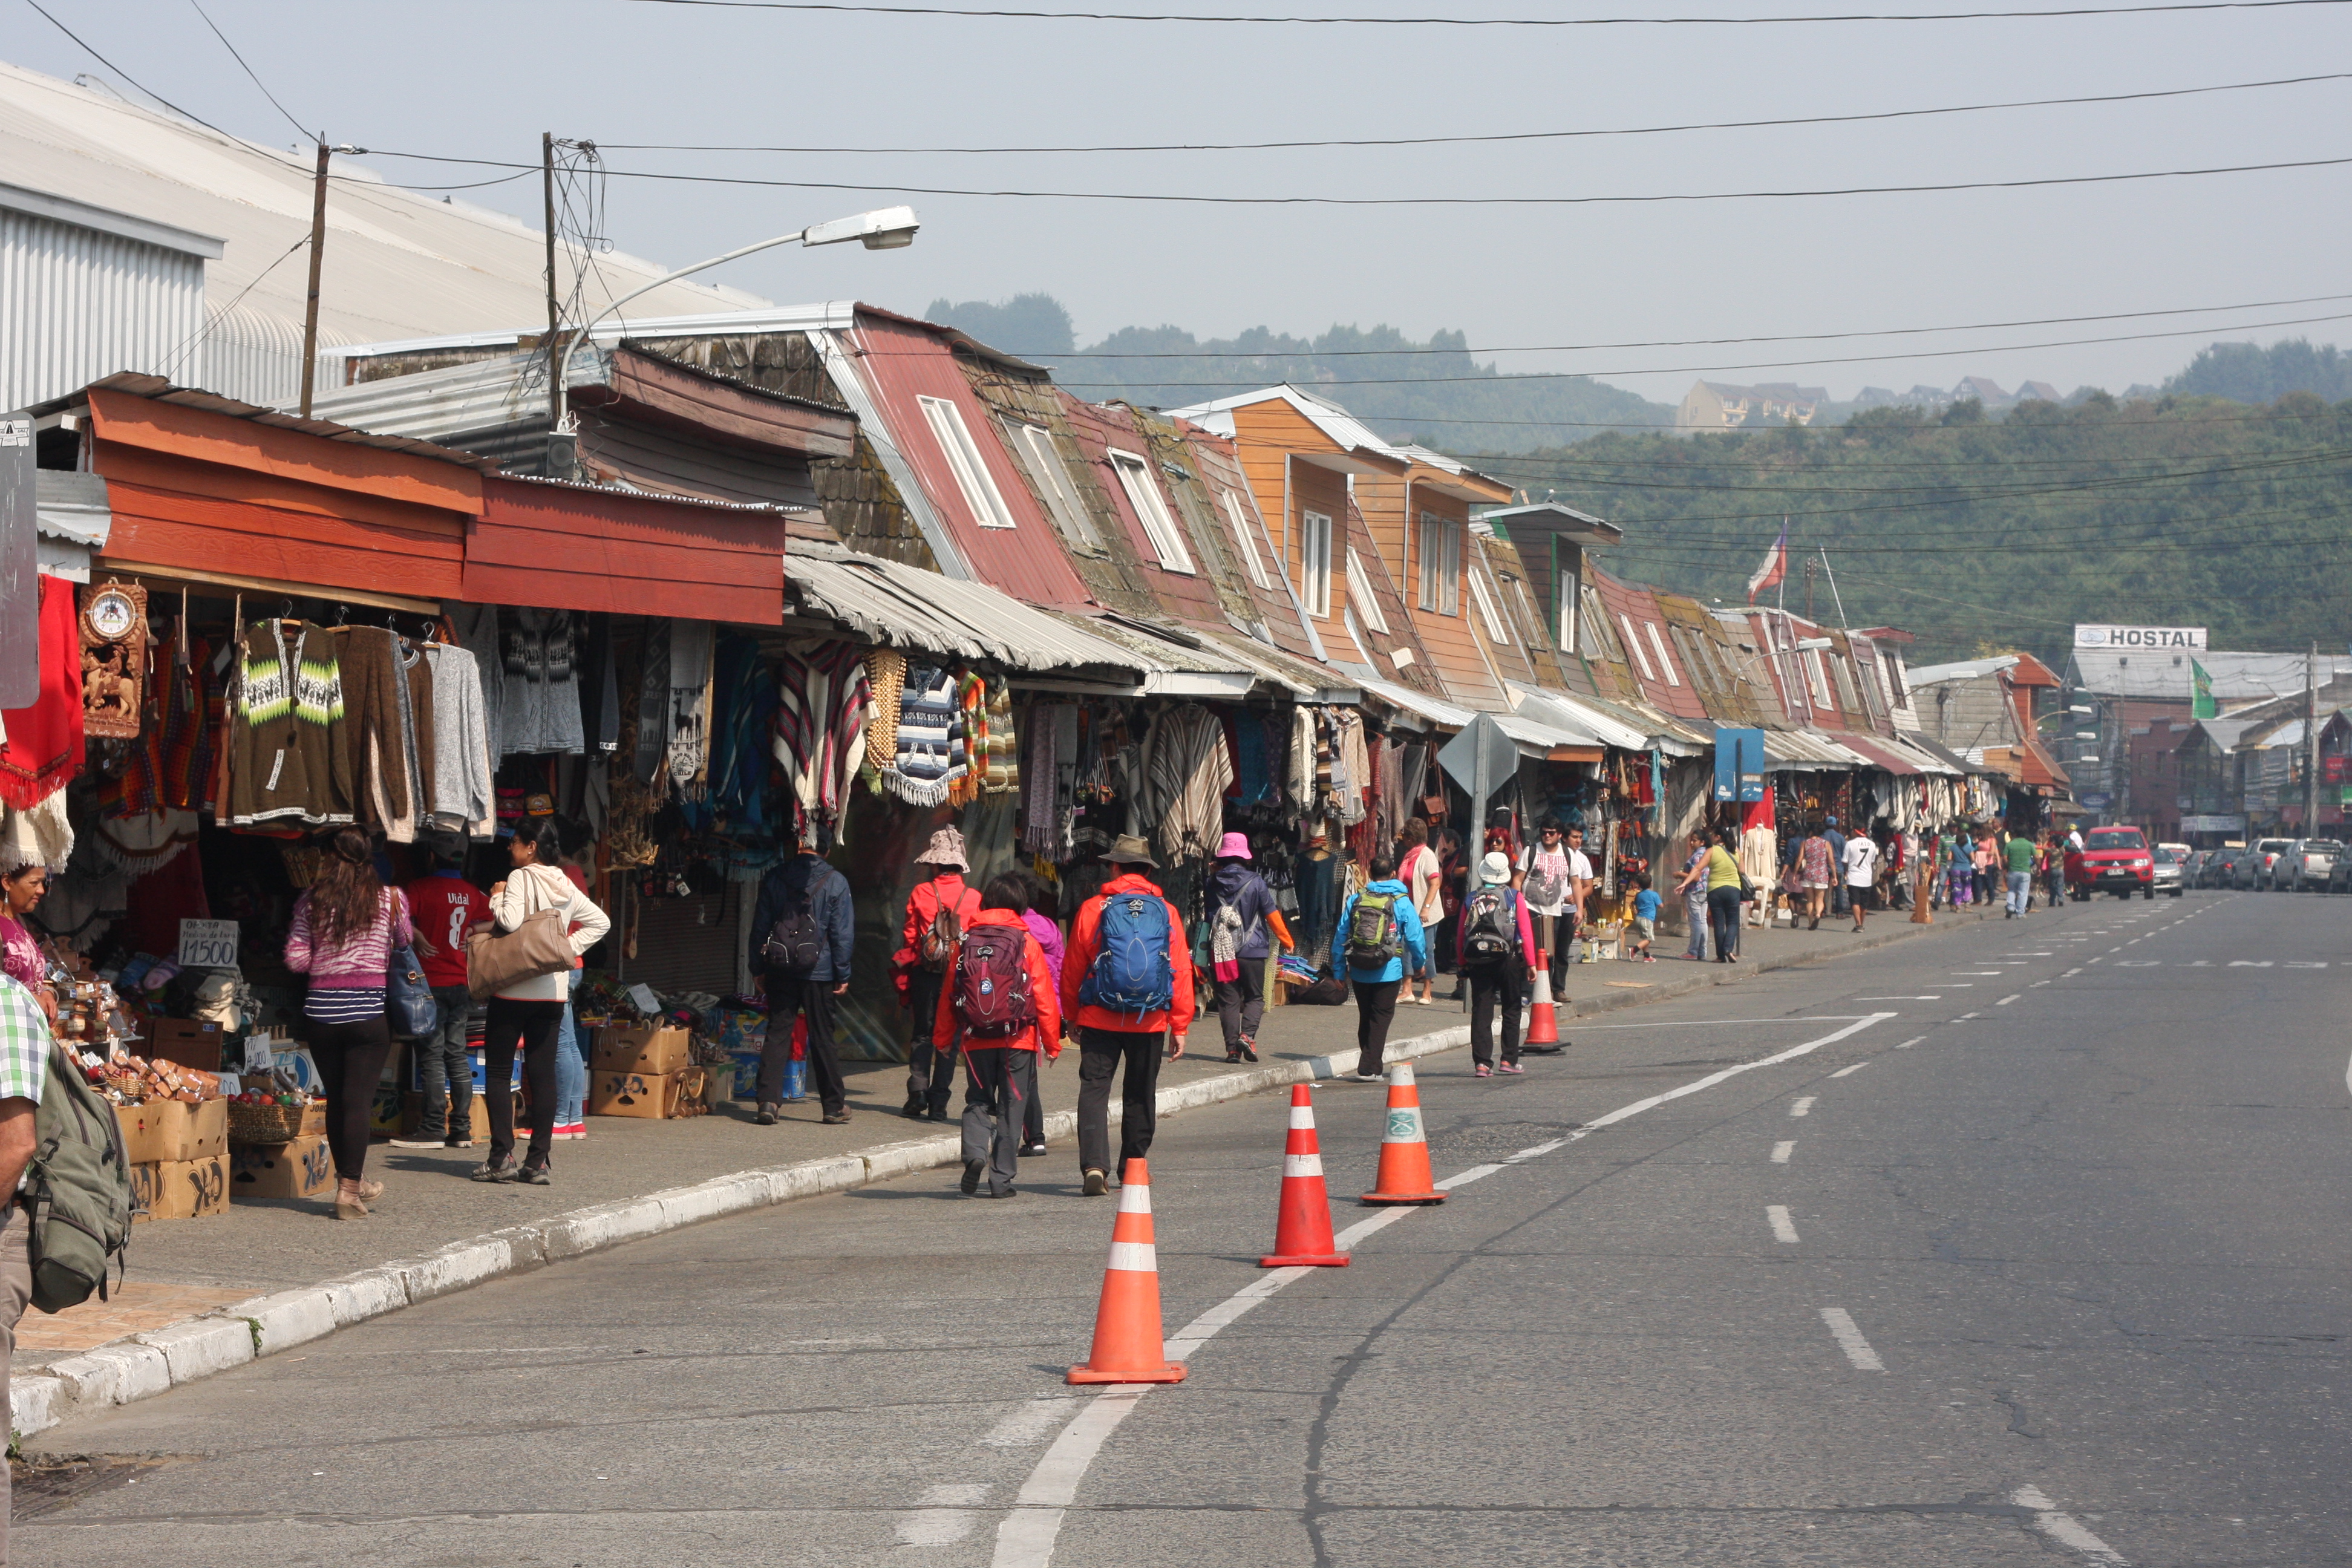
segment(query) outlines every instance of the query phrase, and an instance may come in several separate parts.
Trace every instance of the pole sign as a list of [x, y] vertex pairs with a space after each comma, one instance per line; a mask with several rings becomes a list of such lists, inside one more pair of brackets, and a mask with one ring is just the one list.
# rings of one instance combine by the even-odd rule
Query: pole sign
[[1517, 745], [1490, 713], [1481, 712], [1438, 752], [1436, 759], [1447, 776], [1458, 784], [1465, 784], [1470, 794], [1474, 819], [1483, 825], [1487, 801], [1516, 777], [1518, 755]]
[[1714, 800], [1719, 803], [1757, 803], [1764, 799], [1765, 783], [1764, 731], [1760, 729], [1719, 727], [1716, 731]]
[[2074, 648], [2116, 649], [2128, 651], [2204, 650], [2208, 647], [2206, 627], [2171, 627], [2143, 626], [2077, 624], [2074, 627]]
[[38, 631], [40, 624], [37, 565], [37, 470], [34, 421], [28, 413], [0, 414], [0, 710], [30, 707], [37, 699], [39, 688]]

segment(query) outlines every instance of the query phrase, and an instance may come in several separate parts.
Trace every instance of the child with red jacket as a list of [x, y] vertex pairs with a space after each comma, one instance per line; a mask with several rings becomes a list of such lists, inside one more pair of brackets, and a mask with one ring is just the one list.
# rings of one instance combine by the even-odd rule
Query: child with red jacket
[[[951, 1065], [961, 1048], [969, 1073], [961, 1124], [962, 1192], [974, 1195], [985, 1173], [991, 1198], [1013, 1197], [1026, 1105], [1035, 1098], [1038, 1052], [1055, 1060], [1061, 1051], [1061, 1009], [1044, 950], [1024, 920], [1029, 900], [1026, 879], [1015, 871], [993, 877], [978, 899], [979, 907], [962, 929], [961, 951], [944, 980], [932, 1024], [931, 1042], [936, 1060]], [[975, 1033], [962, 999], [981, 979], [1001, 975], [1004, 963], [990, 964], [984, 951], [999, 942], [1016, 946], [1020, 976], [1027, 988], [1027, 1021], [994, 1036]]]

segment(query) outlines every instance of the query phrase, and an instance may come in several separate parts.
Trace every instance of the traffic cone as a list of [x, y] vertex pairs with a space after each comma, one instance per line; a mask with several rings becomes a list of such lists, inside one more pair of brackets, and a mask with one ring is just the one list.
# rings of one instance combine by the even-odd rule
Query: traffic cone
[[1165, 1360], [1147, 1162], [1139, 1158], [1127, 1161], [1089, 1361], [1068, 1371], [1066, 1383], [1076, 1384], [1181, 1382], [1188, 1368]]
[[1262, 1267], [1318, 1266], [1347, 1267], [1351, 1258], [1336, 1250], [1309, 1086], [1299, 1083], [1293, 1089], [1274, 1254], [1261, 1258]]
[[1524, 1043], [1525, 1047], [1549, 1047], [1556, 1051], [1559, 1044], [1555, 1010], [1549, 975], [1549, 963], [1536, 965], [1528, 1031]]
[[1413, 1071], [1410, 1063], [1401, 1062], [1390, 1068], [1386, 1128], [1381, 1149], [1375, 1190], [1361, 1196], [1366, 1205], [1433, 1205], [1444, 1202], [1448, 1194], [1434, 1189]]

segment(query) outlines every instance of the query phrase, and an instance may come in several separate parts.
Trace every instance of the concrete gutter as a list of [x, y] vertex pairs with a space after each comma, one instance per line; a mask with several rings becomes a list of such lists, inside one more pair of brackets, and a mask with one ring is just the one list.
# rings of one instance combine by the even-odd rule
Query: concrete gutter
[[[13, 1435], [22, 1440], [81, 1416], [151, 1396], [308, 1342], [402, 1308], [699, 1222], [861, 1186], [960, 1162], [961, 1136], [951, 1133], [883, 1145], [870, 1151], [739, 1173], [632, 1199], [579, 1209], [540, 1223], [509, 1227], [313, 1285], [256, 1298], [59, 1360], [9, 1384]], [[1680, 996], [1769, 971], [1811, 965], [1923, 934], [1906, 921], [1900, 929], [1826, 952], [1767, 962], [1706, 965], [1705, 973], [1559, 1005], [1563, 1016], [1589, 1016]], [[1282, 1061], [1160, 1089], [1156, 1103], [1160, 1117], [1341, 1075], [1349, 1053]], [[1470, 1037], [1465, 1024], [1390, 1043], [1387, 1060], [1409, 1060], [1463, 1047]], [[1077, 1113], [1066, 1110], [1045, 1119], [1049, 1140], [1074, 1136]], [[1973, 924], [1987, 917], [1947, 914], [1937, 924]]]

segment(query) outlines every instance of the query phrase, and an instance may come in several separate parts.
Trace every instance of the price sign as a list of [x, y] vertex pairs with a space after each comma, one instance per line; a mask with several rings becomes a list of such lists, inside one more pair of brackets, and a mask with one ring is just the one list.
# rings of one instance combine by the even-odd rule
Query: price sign
[[238, 963], [239, 929], [237, 921], [227, 921], [183, 919], [180, 923], [177, 962], [183, 969], [236, 967]]

